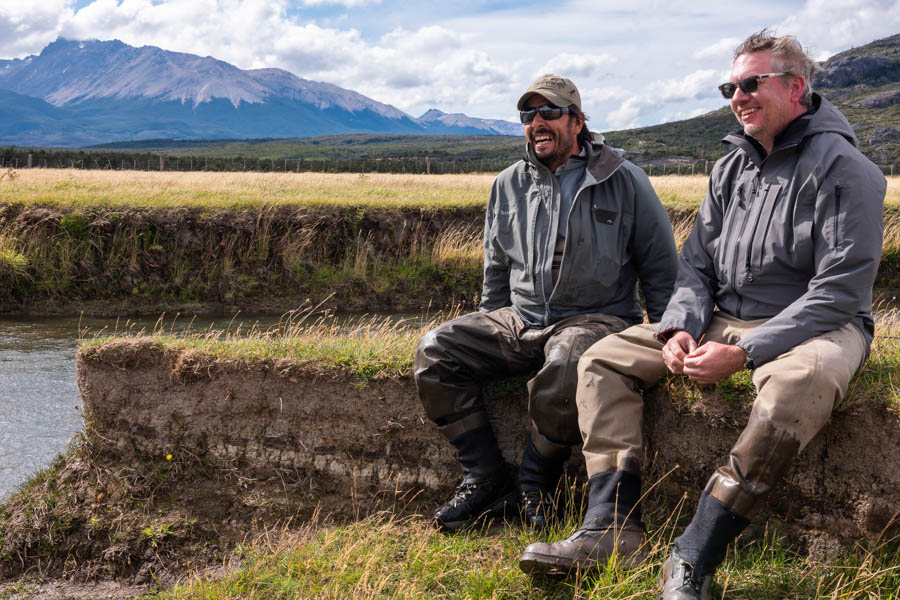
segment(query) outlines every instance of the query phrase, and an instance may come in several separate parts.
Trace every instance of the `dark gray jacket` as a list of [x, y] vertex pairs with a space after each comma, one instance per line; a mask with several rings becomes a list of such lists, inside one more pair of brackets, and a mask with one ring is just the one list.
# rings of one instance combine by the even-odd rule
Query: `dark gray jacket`
[[709, 324], [714, 307], [743, 320], [770, 319], [738, 342], [758, 367], [804, 341], [852, 322], [870, 344], [873, 337], [872, 290], [882, 251], [882, 215], [886, 184], [882, 172], [856, 149], [856, 139], [847, 120], [832, 104], [814, 93], [812, 111], [796, 119], [777, 136], [772, 152], [763, 159], [758, 145], [739, 132], [724, 139], [735, 147], [715, 164], [695, 227], [682, 249], [675, 291], [659, 326], [660, 335], [681, 328], [698, 340]]
[[494, 181], [486, 214], [484, 241], [484, 281], [480, 310], [487, 311], [511, 305], [528, 326], [542, 328], [570, 315], [597, 312], [616, 316], [631, 324], [643, 321], [637, 287], [639, 279], [651, 321], [659, 319], [669, 299], [674, 281], [677, 258], [671, 224], [645, 173], [605, 145], [595, 142], [589, 147], [584, 181], [576, 194], [568, 217], [566, 241], [557, 283], [553, 286], [551, 272], [554, 247], [557, 234], [560, 187], [555, 175], [536, 158], [529, 144], [526, 148], [526, 158], [505, 169]]

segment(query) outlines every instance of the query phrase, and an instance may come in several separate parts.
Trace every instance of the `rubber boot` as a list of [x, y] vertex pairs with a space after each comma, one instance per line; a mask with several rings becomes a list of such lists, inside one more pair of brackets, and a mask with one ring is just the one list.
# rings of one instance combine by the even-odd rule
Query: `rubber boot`
[[433, 522], [442, 531], [454, 531], [486, 517], [502, 514], [507, 505], [514, 505], [516, 494], [514, 468], [505, 462], [501, 454], [494, 435], [489, 425], [484, 425], [461, 434], [450, 441], [456, 448], [463, 475], [463, 479], [451, 499], [434, 513]]
[[704, 492], [701, 496], [696, 513], [682, 535], [675, 540], [675, 547], [663, 570], [659, 600], [708, 600], [711, 596], [710, 588], [715, 570], [724, 559], [728, 544], [734, 540], [749, 523], [748, 519], [736, 513], [715, 498]]
[[550, 448], [551, 454], [546, 456], [538, 450], [532, 438], [529, 437], [519, 470], [519, 496], [521, 516], [526, 526], [537, 529], [544, 529], [548, 524], [548, 519], [555, 515], [556, 507], [557, 486], [562, 475], [564, 464], [571, 454], [571, 446], [561, 446]]
[[528, 546], [520, 559], [520, 569], [529, 574], [564, 575], [594, 566], [606, 564], [612, 555], [617, 554], [629, 566], [636, 566], [646, 559], [646, 544], [643, 525], [640, 519], [640, 508], [641, 484], [639, 476], [625, 471], [594, 475], [589, 481], [588, 498], [588, 507], [582, 526], [567, 539], [553, 543], [534, 543]]

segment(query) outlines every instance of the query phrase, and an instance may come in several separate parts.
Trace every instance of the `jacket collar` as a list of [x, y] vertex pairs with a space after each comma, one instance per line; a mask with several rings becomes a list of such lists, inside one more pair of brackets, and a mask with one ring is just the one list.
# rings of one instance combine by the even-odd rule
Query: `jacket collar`
[[[808, 111], [800, 115], [788, 124], [775, 138], [772, 153], [791, 146], [799, 146], [810, 136], [828, 131], [841, 134], [856, 147], [857, 142], [851, 126], [844, 116], [829, 101], [818, 94], [812, 93], [812, 103]], [[739, 130], [728, 135], [722, 140], [724, 144], [731, 144], [743, 150], [756, 162], [760, 162], [767, 156], [763, 148], [756, 140]]]
[[[606, 179], [624, 162], [624, 158], [603, 142], [602, 136], [595, 135], [594, 141], [583, 146], [587, 153], [587, 159], [586, 172], [597, 182]], [[526, 143], [526, 153], [525, 160], [534, 167], [548, 169], [538, 160], [530, 143]]]

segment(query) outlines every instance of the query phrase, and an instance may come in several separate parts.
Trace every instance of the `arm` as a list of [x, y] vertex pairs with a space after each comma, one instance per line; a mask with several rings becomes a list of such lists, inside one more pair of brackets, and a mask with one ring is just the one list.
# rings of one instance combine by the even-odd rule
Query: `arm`
[[479, 312], [487, 312], [511, 305], [509, 278], [509, 266], [504, 251], [497, 242], [497, 207], [502, 191], [496, 179], [493, 184], [488, 206], [486, 211], [483, 243], [484, 255], [484, 266], [483, 289], [479, 306]]
[[843, 326], [870, 303], [872, 286], [878, 269], [882, 248], [882, 216], [886, 182], [880, 171], [867, 160], [844, 157], [836, 162], [818, 189], [813, 227], [815, 273], [809, 282], [805, 293], [764, 324], [745, 336], [739, 343], [756, 365], [765, 363], [806, 340]]
[[634, 167], [632, 173], [635, 191], [635, 228], [632, 247], [632, 256], [646, 303], [647, 312], [650, 322], [658, 322], [661, 318], [672, 293], [677, 266], [677, 254], [670, 220], [644, 172]]
[[699, 339], [708, 327], [715, 305], [714, 298], [717, 279], [714, 262], [715, 249], [722, 226], [724, 209], [723, 192], [718, 183], [720, 172], [717, 165], [710, 178], [706, 195], [700, 206], [694, 228], [683, 246], [678, 263], [675, 287], [660, 324], [658, 335], [663, 342], [667, 341], [671, 332], [684, 329], [694, 340]]

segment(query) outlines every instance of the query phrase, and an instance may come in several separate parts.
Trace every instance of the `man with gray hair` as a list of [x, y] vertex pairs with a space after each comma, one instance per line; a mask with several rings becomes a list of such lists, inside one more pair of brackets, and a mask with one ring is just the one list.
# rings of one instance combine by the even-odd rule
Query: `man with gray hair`
[[[562, 572], [604, 563], [616, 549], [637, 561], [641, 556], [633, 531], [639, 528], [640, 470], [642, 455], [642, 389], [669, 373], [682, 374], [701, 384], [714, 384], [746, 367], [758, 392], [747, 423], [725, 463], [709, 478], [691, 523], [677, 540], [663, 570], [660, 600], [710, 599], [712, 578], [729, 544], [743, 530], [803, 448], [822, 429], [847, 392], [849, 381], [865, 361], [873, 336], [872, 289], [882, 249], [882, 214], [886, 183], [883, 173], [857, 150], [853, 128], [836, 108], [809, 88], [815, 65], [794, 38], [773, 36], [764, 30], [747, 38], [736, 50], [730, 80], [718, 87], [744, 130], [724, 138], [731, 150], [715, 164], [693, 231], [682, 248], [675, 289], [660, 323], [636, 326], [601, 340], [580, 358], [577, 402], [590, 488], [586, 521], [571, 538], [552, 544], [531, 544], [519, 563], [528, 572]], [[595, 499], [594, 489], [617, 489], [616, 503]]]
[[[426, 413], [456, 450], [464, 478], [451, 499], [434, 513], [434, 524], [450, 531], [519, 506], [527, 526], [546, 526], [549, 508], [572, 445], [580, 443], [575, 404], [576, 368], [581, 353], [602, 337], [643, 320], [637, 285], [643, 292], [650, 319], [659, 319], [671, 293], [677, 258], [671, 224], [645, 173], [589, 133], [577, 88], [568, 78], [548, 73], [535, 80], [517, 102], [526, 140], [525, 158], [505, 169], [494, 181], [486, 213], [484, 233], [484, 279], [479, 311], [448, 321], [423, 336], [415, 355], [414, 378]], [[483, 390], [486, 383], [501, 377], [533, 373], [528, 385], [528, 414], [533, 422], [518, 472], [502, 456], [489, 421]]]

